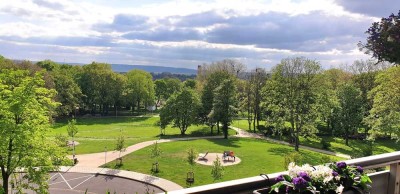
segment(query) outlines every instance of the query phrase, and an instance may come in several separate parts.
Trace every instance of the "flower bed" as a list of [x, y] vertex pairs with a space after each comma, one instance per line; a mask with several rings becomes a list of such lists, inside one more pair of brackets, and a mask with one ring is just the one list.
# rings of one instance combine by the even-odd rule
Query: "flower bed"
[[269, 193], [288, 194], [300, 193], [301, 194], [315, 193], [322, 194], [339, 194], [349, 190], [353, 190], [359, 193], [367, 193], [370, 188], [371, 181], [360, 166], [349, 166], [344, 162], [335, 163], [313, 167], [307, 164], [300, 166], [290, 163], [288, 169], [288, 175], [281, 175], [276, 179], [277, 183], [272, 186]]

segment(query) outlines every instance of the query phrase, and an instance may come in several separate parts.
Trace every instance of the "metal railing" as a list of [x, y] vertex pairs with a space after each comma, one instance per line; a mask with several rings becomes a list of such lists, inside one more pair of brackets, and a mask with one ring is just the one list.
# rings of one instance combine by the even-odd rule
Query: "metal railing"
[[[400, 194], [400, 151], [396, 151], [398, 152], [388, 153], [349, 160], [345, 161], [348, 165], [354, 165], [361, 166], [366, 169], [381, 167], [390, 166], [390, 170], [388, 170], [370, 174], [369, 175], [373, 182], [372, 185], [371, 194]], [[170, 194], [179, 194], [183, 193], [198, 194], [229, 193], [252, 193], [249, 191], [268, 186], [269, 186], [275, 183], [275, 178], [286, 172], [280, 172], [278, 173], [268, 174], [269, 179], [267, 179], [263, 176], [257, 176], [229, 181], [206, 185], [168, 192]]]

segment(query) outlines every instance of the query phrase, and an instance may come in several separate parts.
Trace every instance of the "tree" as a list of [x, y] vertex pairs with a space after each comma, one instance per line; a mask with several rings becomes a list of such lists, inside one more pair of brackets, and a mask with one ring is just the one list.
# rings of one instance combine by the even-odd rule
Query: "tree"
[[371, 128], [373, 137], [377, 135], [383, 133], [392, 135], [392, 138], [398, 139], [400, 136], [400, 76], [400, 67], [391, 67], [391, 68], [379, 73], [376, 78], [376, 82], [377, 86], [369, 93], [370, 98], [373, 99], [373, 106], [368, 117], [364, 120]]
[[21, 177], [23, 180], [21, 185], [16, 185], [19, 189], [23, 188], [32, 190], [38, 193], [48, 193], [47, 189], [48, 187], [47, 177], [50, 170], [56, 170], [56, 166], [61, 159], [65, 159], [65, 155], [63, 155], [54, 142], [48, 140], [45, 135], [49, 129], [48, 127], [51, 110], [55, 108], [57, 104], [53, 100], [56, 91], [44, 88], [43, 74], [37, 73], [30, 77], [29, 71], [1, 69], [0, 72], [0, 135], [1, 139], [0, 144], [0, 165], [2, 181], [2, 193], [9, 193], [9, 186], [11, 174], [18, 173], [22, 168], [27, 175]]
[[73, 152], [73, 159], [75, 159], [75, 143], [74, 138], [75, 136], [78, 132], [79, 131], [76, 125], [76, 121], [77, 120], [73, 119], [69, 121], [68, 122], [67, 131], [69, 136], [72, 138]]
[[366, 50], [365, 54], [370, 54], [380, 62], [385, 61], [396, 64], [400, 64], [400, 10], [399, 13], [396, 15], [392, 13], [388, 18], [382, 18], [380, 22], [374, 22], [370, 28], [365, 32], [368, 35], [366, 44], [359, 42], [359, 46], [361, 50]]
[[224, 168], [221, 163], [219, 157], [217, 156], [215, 161], [213, 162], [212, 171], [211, 169], [211, 174], [214, 180], [214, 181], [218, 180], [222, 178], [224, 174]]
[[214, 91], [215, 95], [214, 98], [213, 107], [209, 117], [221, 122], [222, 126], [222, 130], [224, 134], [224, 138], [227, 139], [228, 137], [228, 128], [233, 119], [233, 118], [237, 113], [237, 108], [236, 87], [234, 79], [230, 78], [232, 79], [227, 79], [222, 82]]
[[213, 128], [216, 124], [219, 134], [219, 121], [216, 116], [213, 118], [209, 117], [211, 112], [213, 108], [214, 98], [214, 90], [221, 84], [223, 80], [228, 79], [232, 76], [228, 73], [224, 71], [217, 71], [212, 73], [207, 77], [206, 83], [205, 83], [201, 92], [201, 104], [202, 106], [200, 111], [199, 112], [199, 116], [202, 123], [205, 123], [210, 126], [211, 130], [211, 134], [212, 134]]
[[339, 107], [336, 112], [337, 116], [337, 121], [344, 132], [345, 140], [347, 146], [348, 144], [349, 136], [357, 130], [361, 123], [363, 117], [362, 102], [361, 95], [361, 91], [352, 84], [345, 84], [340, 87], [337, 94], [339, 103]]
[[181, 92], [177, 93], [169, 98], [165, 106], [161, 110], [160, 115], [161, 127], [165, 126], [172, 122], [174, 127], [178, 127], [181, 131], [181, 135], [185, 135], [187, 128], [193, 124], [197, 123], [198, 111], [200, 107], [200, 102], [198, 97], [194, 91], [188, 88], [184, 88]]
[[261, 91], [265, 84], [267, 79], [267, 74], [265, 70], [261, 68], [256, 68], [255, 70], [251, 72], [250, 76], [248, 92], [249, 92], [248, 105], [251, 106], [251, 105], [254, 107], [249, 107], [249, 109], [252, 109], [254, 114], [253, 123], [253, 131], [256, 132], [256, 128], [260, 127], [259, 126], [259, 122], [261, 119], [261, 101], [262, 97], [261, 95]]
[[83, 97], [82, 92], [79, 86], [75, 80], [74, 81], [73, 76], [71, 72], [66, 69], [57, 69], [50, 74], [54, 77], [55, 88], [57, 92], [56, 99], [56, 101], [61, 103], [61, 105], [57, 107], [56, 111], [59, 116], [67, 115], [75, 112], [77, 107], [78, 107], [82, 97]]
[[151, 74], [145, 71], [139, 70], [131, 70], [126, 74], [127, 78], [127, 93], [128, 97], [132, 103], [131, 104], [133, 108], [133, 111], [136, 105], [138, 111], [139, 109], [140, 111], [140, 106], [142, 103], [146, 107], [154, 104], [155, 94], [154, 89], [154, 85]]
[[179, 79], [175, 78], [164, 78], [164, 80], [166, 84], [165, 98], [166, 100], [175, 93], [181, 91], [182, 87], [182, 83]]
[[320, 71], [320, 65], [318, 62], [301, 57], [291, 58], [283, 59], [273, 70], [272, 78], [267, 83], [265, 90], [268, 109], [272, 111], [271, 117], [276, 117], [270, 120], [282, 122], [282, 120], [290, 122], [290, 132], [292, 140], [295, 145], [295, 150], [298, 151], [299, 147], [299, 134], [305, 130], [312, 131], [314, 128], [314, 123], [316, 116], [316, 102], [317, 92], [316, 88], [317, 82], [316, 76]]
[[155, 163], [153, 164], [154, 168], [152, 168], [152, 171], [156, 173], [160, 172], [159, 171], [158, 158], [161, 156], [162, 152], [157, 141], [153, 144], [153, 147], [151, 149], [150, 156], [155, 159]]
[[158, 79], [157, 81], [156, 79], [154, 83], [155, 87], [155, 96], [157, 100], [156, 105], [156, 109], [157, 109], [161, 102], [161, 100], [166, 100], [167, 93], [166, 95], [167, 87], [166, 83], [164, 79]]
[[115, 150], [119, 151], [119, 158], [118, 158], [120, 162], [118, 165], [121, 166], [122, 164], [122, 162], [121, 153], [125, 151], [126, 150], [125, 141], [125, 135], [124, 137], [121, 130], [121, 133], [119, 137], [117, 138], [116, 142], [116, 146]]
[[186, 87], [193, 89], [196, 89], [196, 84], [197, 86], [196, 80], [192, 79], [188, 79], [185, 81], [184, 82], [183, 84], [185, 88]]

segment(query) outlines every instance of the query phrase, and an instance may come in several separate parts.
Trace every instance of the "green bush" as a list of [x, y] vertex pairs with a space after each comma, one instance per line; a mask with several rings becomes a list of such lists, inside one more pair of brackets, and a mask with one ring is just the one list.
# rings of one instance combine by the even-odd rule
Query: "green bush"
[[330, 142], [326, 141], [323, 137], [320, 142], [322, 146], [322, 148], [328, 150], [331, 146]]
[[290, 153], [284, 157], [284, 166], [283, 166], [286, 170], [287, 168], [289, 164], [289, 163], [293, 162], [299, 165], [303, 164], [303, 157], [300, 153], [295, 151]]

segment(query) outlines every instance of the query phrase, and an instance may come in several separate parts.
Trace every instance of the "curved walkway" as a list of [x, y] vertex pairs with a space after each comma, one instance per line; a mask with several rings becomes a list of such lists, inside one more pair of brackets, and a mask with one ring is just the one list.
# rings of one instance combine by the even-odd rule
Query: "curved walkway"
[[[292, 146], [294, 146], [289, 143], [284, 141], [277, 140], [270, 138], [264, 136], [256, 133], [250, 133], [242, 129], [236, 127], [230, 126], [230, 128], [234, 130], [239, 134], [235, 135], [238, 137], [248, 137], [253, 138], [264, 139], [268, 141], [285, 145]], [[347, 159], [351, 159], [351, 156], [345, 154], [337, 153], [330, 151], [320, 149], [307, 146], [300, 145], [299, 148], [326, 154], [341, 157]]]
[[[97, 168], [100, 166], [108, 162], [115, 160], [120, 157], [118, 151], [110, 151], [106, 152], [89, 154], [75, 155], [79, 162], [78, 164], [72, 167], [64, 166], [66, 167], [61, 167], [60, 172], [84, 173], [95, 174], [99, 174], [115, 176], [126, 178], [143, 182], [152, 184], [166, 191], [170, 191], [182, 189], [183, 187], [171, 181], [157, 177], [145, 174], [129, 171], [112, 169], [104, 168]], [[121, 152], [121, 157], [143, 148], [153, 145], [156, 142], [161, 143], [177, 141], [193, 140], [198, 139], [217, 139], [224, 138], [221, 136], [207, 136], [203, 137], [199, 137], [177, 138], [154, 140], [148, 141], [135, 144], [126, 148], [125, 152]], [[69, 157], [72, 158], [72, 156]]]

